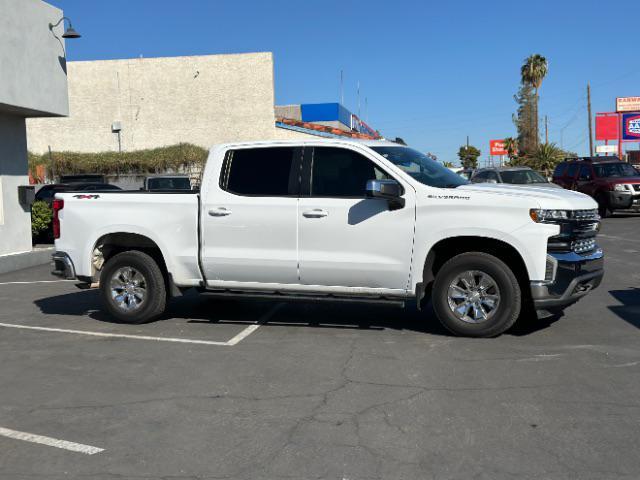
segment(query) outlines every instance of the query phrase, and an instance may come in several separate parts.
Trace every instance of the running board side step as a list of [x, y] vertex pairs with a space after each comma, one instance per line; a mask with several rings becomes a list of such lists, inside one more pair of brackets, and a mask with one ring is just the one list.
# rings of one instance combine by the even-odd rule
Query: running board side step
[[288, 302], [325, 302], [356, 303], [386, 305], [402, 308], [405, 306], [405, 299], [396, 299], [381, 297], [354, 297], [350, 296], [301, 294], [287, 294], [276, 292], [255, 292], [241, 291], [219, 290], [205, 290], [201, 292], [208, 296], [212, 296], [224, 298], [238, 298], [261, 299], [276, 300]]

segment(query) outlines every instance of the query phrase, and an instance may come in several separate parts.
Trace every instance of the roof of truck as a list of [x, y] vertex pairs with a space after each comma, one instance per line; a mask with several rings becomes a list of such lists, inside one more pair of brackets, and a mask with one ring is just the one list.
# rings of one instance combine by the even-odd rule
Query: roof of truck
[[268, 140], [226, 143], [213, 146], [216, 147], [230, 148], [237, 147], [262, 146], [292, 146], [315, 145], [354, 145], [400, 147], [404, 145], [387, 140], [357, 139], [327, 138], [308, 138], [310, 139], [286, 140]]

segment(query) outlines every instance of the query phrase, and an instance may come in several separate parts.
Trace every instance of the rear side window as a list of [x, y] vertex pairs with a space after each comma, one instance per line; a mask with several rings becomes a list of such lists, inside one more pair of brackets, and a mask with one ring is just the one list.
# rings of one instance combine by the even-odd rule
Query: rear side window
[[221, 185], [223, 189], [235, 194], [253, 196], [287, 196], [295, 193], [291, 180], [293, 176], [294, 156], [295, 148], [291, 147], [270, 147], [272, 148], [242, 149], [229, 152], [222, 172]]
[[574, 163], [570, 163], [565, 175], [570, 178], [574, 178], [576, 175], [578, 168], [578, 164]]
[[347, 149], [331, 147], [315, 147], [312, 162], [311, 196], [328, 197], [351, 197], [362, 198], [366, 196], [366, 183], [370, 180], [391, 178], [370, 160], [359, 153]]
[[554, 177], [558, 177], [563, 176], [567, 166], [567, 163], [563, 163], [565, 162], [558, 164], [555, 169], [553, 175]]

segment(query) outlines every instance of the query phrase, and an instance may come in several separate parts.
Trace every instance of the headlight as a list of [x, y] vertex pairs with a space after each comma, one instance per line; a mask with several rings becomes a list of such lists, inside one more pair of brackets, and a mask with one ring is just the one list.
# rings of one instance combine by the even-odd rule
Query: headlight
[[615, 191], [622, 192], [626, 192], [628, 191], [627, 186], [626, 184], [615, 184], [613, 190]]
[[569, 212], [565, 210], [556, 210], [534, 209], [530, 209], [530, 216], [533, 221], [539, 223], [555, 223], [562, 220], [568, 220], [569, 216]]

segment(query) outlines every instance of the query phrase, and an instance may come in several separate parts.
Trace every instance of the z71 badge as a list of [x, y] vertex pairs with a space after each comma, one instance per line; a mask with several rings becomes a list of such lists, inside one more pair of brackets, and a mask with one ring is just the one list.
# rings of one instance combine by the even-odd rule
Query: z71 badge
[[82, 199], [96, 199], [100, 198], [100, 195], [94, 194], [76, 194], [78, 195], [73, 195], [73, 198]]

